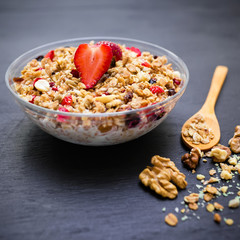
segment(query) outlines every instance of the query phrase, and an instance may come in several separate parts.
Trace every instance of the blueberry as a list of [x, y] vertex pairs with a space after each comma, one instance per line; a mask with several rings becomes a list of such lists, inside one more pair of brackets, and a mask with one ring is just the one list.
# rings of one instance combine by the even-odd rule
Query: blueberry
[[176, 94], [175, 89], [169, 89], [168, 91], [168, 95], [171, 96], [175, 94]]
[[44, 57], [45, 56], [41, 55], [37, 57], [36, 58], [37, 61], [41, 61]]
[[159, 57], [156, 55], [155, 54], [153, 58], [156, 59]]
[[155, 78], [151, 78], [149, 81], [150, 84], [153, 84], [157, 82], [157, 79]]

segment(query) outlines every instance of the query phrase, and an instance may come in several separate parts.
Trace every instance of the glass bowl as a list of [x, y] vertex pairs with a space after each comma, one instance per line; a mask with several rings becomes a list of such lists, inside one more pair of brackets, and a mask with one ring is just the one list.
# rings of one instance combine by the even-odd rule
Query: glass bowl
[[[97, 146], [110, 145], [126, 142], [137, 138], [147, 133], [164, 121], [184, 92], [188, 83], [189, 75], [187, 67], [181, 59], [173, 53], [159, 46], [150, 43], [132, 39], [109, 37], [92, 37], [88, 38], [80, 38], [64, 40], [47, 44], [36, 48], [25, 53], [16, 59], [8, 68], [5, 76], [6, 84], [12, 94], [17, 102], [30, 119], [46, 132], [60, 139], [77, 144]], [[168, 58], [168, 62], [172, 64], [173, 69], [180, 72], [181, 80], [181, 89], [174, 95], [161, 102], [142, 108], [120, 112], [108, 113], [81, 113], [61, 112], [41, 107], [30, 103], [19, 97], [14, 87], [13, 78], [21, 76], [21, 71], [28, 62], [40, 55], [45, 55], [48, 51], [59, 47], [70, 46], [76, 47], [82, 43], [88, 43], [92, 40], [97, 42], [106, 40], [138, 48], [142, 51], [147, 51], [154, 55], [160, 56], [164, 55]]]

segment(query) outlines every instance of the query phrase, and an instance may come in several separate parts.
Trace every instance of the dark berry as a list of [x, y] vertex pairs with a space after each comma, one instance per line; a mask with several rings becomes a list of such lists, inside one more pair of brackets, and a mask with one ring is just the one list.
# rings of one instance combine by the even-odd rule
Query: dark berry
[[125, 104], [126, 104], [130, 101], [131, 101], [133, 97], [133, 93], [129, 91], [125, 94], [124, 99]]
[[37, 61], [41, 61], [44, 57], [45, 56], [41, 55], [37, 57], [36, 58]]
[[55, 72], [53, 70], [52, 75], [55, 75]]
[[150, 84], [155, 84], [157, 81], [157, 79], [155, 78], [151, 78], [149, 81]]
[[49, 83], [50, 87], [52, 87], [56, 84], [53, 82], [51, 82]]
[[79, 78], [79, 73], [76, 69], [72, 69], [71, 72], [72, 76], [76, 78]]
[[135, 114], [131, 116], [128, 116], [128, 119], [126, 121], [126, 126], [129, 128], [133, 128], [137, 126], [140, 122], [140, 117], [136, 114]]
[[156, 55], [155, 54], [153, 58], [156, 59], [159, 57]]
[[168, 95], [171, 96], [175, 94], [176, 94], [176, 93], [175, 89], [169, 89], [168, 91]]
[[116, 66], [116, 62], [115, 58], [112, 58], [111, 64], [110, 67], [112, 68]]
[[180, 85], [181, 81], [181, 80], [174, 78], [173, 81], [176, 85]]

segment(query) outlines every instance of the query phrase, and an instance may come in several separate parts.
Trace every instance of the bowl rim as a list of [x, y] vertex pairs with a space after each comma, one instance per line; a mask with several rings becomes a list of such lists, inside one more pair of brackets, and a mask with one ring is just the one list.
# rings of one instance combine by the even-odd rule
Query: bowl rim
[[[167, 104], [182, 94], [185, 90], [188, 84], [189, 80], [189, 71], [184, 61], [174, 53], [167, 49], [160, 46], [159, 45], [144, 41], [135, 39], [118, 37], [102, 36], [96, 36], [92, 37], [88, 37], [76, 38], [67, 39], [56, 41], [41, 45], [30, 50], [24, 53], [15, 59], [9, 66], [5, 74], [5, 82], [7, 87], [14, 97], [20, 102], [27, 107], [33, 110], [38, 111], [42, 111], [48, 113], [73, 117], [109, 117], [122, 115], [135, 114], [139, 112], [149, 111], [156, 108]], [[43, 48], [49, 47], [52, 45], [56, 45], [68, 42], [82, 41], [86, 40], [87, 41], [97, 40], [98, 39], [115, 40], [135, 42], [146, 45], [156, 48], [165, 52], [180, 64], [183, 68], [185, 72], [186, 78], [184, 81], [183, 85], [179, 91], [175, 94], [162, 101], [152, 105], [141, 108], [123, 111], [119, 112], [101, 113], [83, 113], [67, 112], [63, 112], [42, 107], [31, 103], [21, 98], [12, 88], [9, 83], [9, 74], [10, 70], [14, 64], [22, 58], [32, 52], [39, 50]]]

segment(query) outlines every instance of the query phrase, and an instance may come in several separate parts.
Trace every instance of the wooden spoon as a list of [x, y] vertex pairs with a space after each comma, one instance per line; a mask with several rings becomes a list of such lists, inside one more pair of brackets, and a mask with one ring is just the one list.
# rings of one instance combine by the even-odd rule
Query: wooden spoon
[[[225, 66], [217, 66], [214, 73], [211, 84], [209, 92], [204, 104], [200, 110], [186, 121], [184, 124], [182, 128], [182, 138], [184, 142], [189, 148], [198, 147], [200, 150], [205, 151], [209, 150], [219, 142], [221, 133], [220, 134], [220, 129], [219, 124], [217, 118], [215, 114], [215, 105], [220, 92], [228, 71], [228, 68]], [[205, 144], [199, 143], [201, 144], [193, 144], [191, 141], [187, 140], [183, 133], [186, 129], [186, 128], [193, 120], [198, 114], [201, 114], [204, 118], [207, 125], [213, 132], [214, 133], [214, 137], [209, 143]]]

